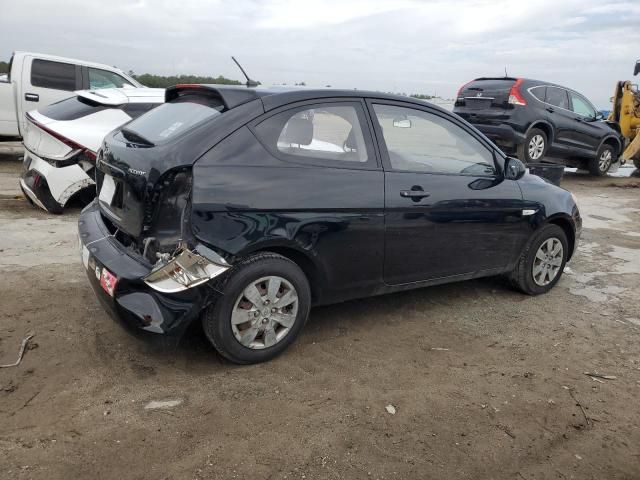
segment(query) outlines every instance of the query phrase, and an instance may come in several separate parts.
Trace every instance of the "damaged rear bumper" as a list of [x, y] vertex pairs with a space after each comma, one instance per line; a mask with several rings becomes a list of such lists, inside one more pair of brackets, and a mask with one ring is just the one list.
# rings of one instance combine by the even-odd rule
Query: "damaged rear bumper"
[[[214, 298], [214, 291], [204, 282], [173, 292], [164, 292], [152, 287], [149, 283], [149, 276], [159, 271], [143, 259], [123, 246], [110, 232], [104, 222], [96, 200], [82, 211], [78, 224], [82, 260], [90, 283], [97, 297], [108, 312], [116, 319], [134, 331], [164, 334], [179, 338], [191, 323]], [[115, 277], [111, 296], [104, 285], [104, 275], [110, 279]], [[173, 271], [181, 256], [176, 256], [164, 266], [173, 264]], [[219, 273], [227, 269], [220, 268]]]
[[57, 167], [52, 165], [26, 149], [23, 161], [23, 169], [20, 180], [20, 185], [25, 195], [34, 203], [41, 208], [52, 213], [62, 213], [63, 209], [71, 197], [82, 190], [94, 187], [94, 182], [80, 164], [74, 164], [61, 167]]

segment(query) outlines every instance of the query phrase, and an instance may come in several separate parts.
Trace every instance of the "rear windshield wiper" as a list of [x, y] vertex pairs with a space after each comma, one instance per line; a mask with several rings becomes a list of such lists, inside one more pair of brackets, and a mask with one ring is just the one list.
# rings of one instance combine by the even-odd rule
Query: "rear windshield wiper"
[[150, 141], [144, 137], [137, 133], [124, 127], [121, 131], [122, 135], [129, 141], [138, 144], [151, 147], [155, 145]]

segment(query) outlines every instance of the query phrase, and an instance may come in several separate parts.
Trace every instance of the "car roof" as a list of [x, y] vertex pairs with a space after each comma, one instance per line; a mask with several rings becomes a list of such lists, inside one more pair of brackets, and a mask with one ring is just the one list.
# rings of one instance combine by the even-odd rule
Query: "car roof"
[[82, 90], [74, 92], [79, 96], [104, 105], [120, 105], [134, 103], [163, 103], [165, 96], [165, 89], [159, 88], [106, 88], [108, 89], [86, 90]]
[[374, 91], [350, 89], [294, 87], [287, 86], [251, 87], [232, 85], [202, 84], [180, 84], [167, 89], [166, 101], [170, 101], [177, 96], [178, 91], [186, 89], [205, 89], [217, 93], [222, 99], [228, 109], [256, 99], [261, 99], [266, 112], [282, 106], [300, 101], [329, 98], [372, 98], [411, 103], [422, 106], [427, 105], [441, 111], [446, 112], [446, 110], [432, 103], [420, 99]]

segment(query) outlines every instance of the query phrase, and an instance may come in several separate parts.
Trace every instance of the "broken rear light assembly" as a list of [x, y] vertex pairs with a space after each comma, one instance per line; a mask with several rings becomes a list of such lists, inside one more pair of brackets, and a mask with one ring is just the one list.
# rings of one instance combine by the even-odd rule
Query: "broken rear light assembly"
[[176, 293], [200, 285], [228, 270], [230, 266], [221, 256], [203, 245], [199, 245], [193, 250], [182, 249], [178, 254], [166, 259], [162, 254], [158, 255], [161, 259], [153, 271], [144, 278], [144, 282], [152, 288], [163, 293]]

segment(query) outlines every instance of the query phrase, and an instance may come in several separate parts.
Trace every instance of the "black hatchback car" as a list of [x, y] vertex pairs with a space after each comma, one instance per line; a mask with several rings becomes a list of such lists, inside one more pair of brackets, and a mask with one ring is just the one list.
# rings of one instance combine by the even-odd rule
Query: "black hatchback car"
[[542, 81], [520, 78], [501, 77], [497, 78], [478, 78], [466, 84], [459, 90], [453, 111], [472, 124], [505, 150], [515, 152], [524, 163], [539, 162], [547, 155], [563, 160], [566, 165], [588, 169], [591, 174], [598, 176], [605, 175], [622, 151], [623, 142], [617, 123], [604, 121], [603, 117], [584, 96], [568, 88]]
[[568, 192], [526, 172], [520, 160], [507, 157], [482, 134], [455, 115], [417, 100], [371, 92], [328, 90], [285, 90], [183, 84], [167, 90], [167, 103], [108, 134], [97, 157], [97, 199], [81, 212], [79, 227], [83, 262], [94, 290], [109, 311], [138, 330], [179, 336], [191, 322], [199, 318], [210, 341], [222, 355], [239, 364], [268, 360], [288, 347], [304, 326], [311, 306], [484, 276], [506, 274], [521, 291], [530, 294], [543, 294], [556, 284], [575, 249], [581, 229], [581, 219], [573, 196]]

